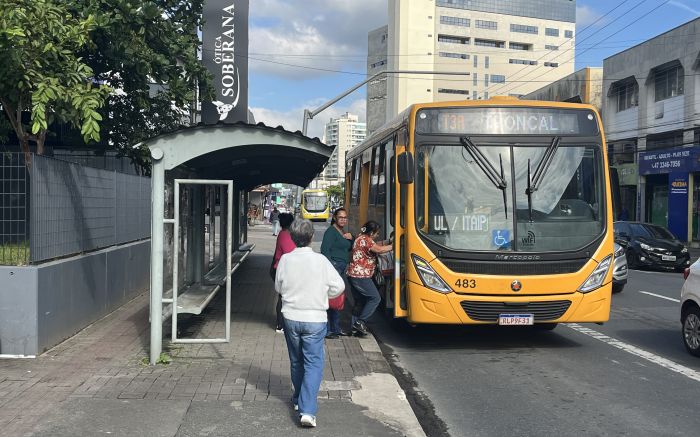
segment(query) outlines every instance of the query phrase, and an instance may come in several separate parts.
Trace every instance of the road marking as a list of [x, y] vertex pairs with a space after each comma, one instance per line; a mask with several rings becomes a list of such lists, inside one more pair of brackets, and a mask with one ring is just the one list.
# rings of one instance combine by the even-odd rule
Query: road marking
[[633, 346], [589, 328], [584, 327], [578, 324], [566, 324], [565, 326], [603, 342], [624, 351], [644, 359], [667, 369], [685, 376], [696, 381], [700, 382], [700, 372], [679, 364], [667, 359], [637, 347]]
[[640, 293], [664, 299], [671, 301], [680, 303], [680, 300], [678, 299], [672, 298], [657, 294], [645, 291], [639, 291]]

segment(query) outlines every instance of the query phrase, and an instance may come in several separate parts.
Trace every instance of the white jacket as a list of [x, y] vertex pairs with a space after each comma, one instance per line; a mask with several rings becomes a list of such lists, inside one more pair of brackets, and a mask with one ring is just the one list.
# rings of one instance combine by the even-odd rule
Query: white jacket
[[344, 281], [330, 262], [325, 256], [315, 252], [309, 247], [297, 248], [281, 257], [276, 270], [275, 288], [282, 298], [282, 313], [286, 319], [303, 322], [327, 322], [328, 299], [339, 296], [344, 290]]

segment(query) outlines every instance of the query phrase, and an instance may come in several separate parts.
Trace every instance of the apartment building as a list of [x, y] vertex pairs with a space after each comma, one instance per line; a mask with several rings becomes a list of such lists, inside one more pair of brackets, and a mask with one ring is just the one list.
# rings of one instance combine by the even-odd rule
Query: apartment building
[[604, 86], [603, 115], [610, 162], [622, 175], [622, 203], [630, 218], [667, 226], [680, 240], [700, 242], [700, 37], [700, 17], [605, 59], [603, 63]]
[[522, 96], [521, 99], [526, 100], [555, 101], [564, 102], [581, 103], [593, 105], [599, 111], [601, 112], [603, 96], [603, 67], [585, 67], [565, 77]]
[[[572, 0], [505, 0], [496, 2], [487, 0], [389, 0], [386, 53], [383, 60], [380, 51], [384, 48], [376, 43], [376, 36], [382, 37], [382, 28], [369, 32], [368, 73], [376, 72], [380, 66], [390, 71], [428, 71], [461, 73], [457, 76], [437, 74], [389, 74], [386, 83], [386, 108], [384, 120], [377, 121], [380, 104], [370, 108], [372, 102], [380, 102], [384, 91], [382, 87], [368, 87], [368, 125], [375, 126], [391, 119], [412, 103], [418, 102], [475, 99], [486, 99], [494, 95], [524, 95], [574, 72], [574, 57], [576, 2]], [[378, 65], [385, 60], [385, 65]]]
[[361, 142], [366, 138], [366, 124], [359, 122], [357, 115], [346, 113], [338, 118], [331, 118], [329, 122], [325, 125], [324, 136], [324, 142], [329, 145], [335, 146], [335, 149], [329, 161], [324, 170], [322, 178], [324, 186], [335, 185], [344, 180], [345, 174], [345, 153]]

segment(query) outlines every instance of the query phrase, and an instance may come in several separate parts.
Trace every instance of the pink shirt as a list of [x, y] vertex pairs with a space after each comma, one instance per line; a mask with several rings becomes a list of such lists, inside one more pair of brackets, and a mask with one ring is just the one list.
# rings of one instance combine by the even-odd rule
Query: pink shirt
[[276, 242], [276, 246], [273, 259], [274, 259], [273, 267], [277, 268], [280, 258], [285, 254], [291, 252], [297, 247], [291, 238], [291, 235], [288, 230], [281, 230], [277, 238]]

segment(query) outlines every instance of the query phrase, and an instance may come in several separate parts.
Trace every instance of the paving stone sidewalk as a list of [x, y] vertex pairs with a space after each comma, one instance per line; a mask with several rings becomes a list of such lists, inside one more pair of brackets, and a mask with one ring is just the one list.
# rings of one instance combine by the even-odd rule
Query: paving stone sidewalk
[[[169, 344], [170, 319], [164, 325], [164, 351], [173, 359], [169, 365], [147, 366], [142, 363], [149, 353], [148, 292], [34, 360], [0, 360], [0, 429], [3, 435], [92, 435], [106, 433], [113, 435], [250, 435], [252, 417], [259, 435], [293, 435], [300, 430], [289, 408], [291, 389], [288, 358], [284, 336], [274, 331], [276, 295], [267, 273], [274, 243], [269, 226], [255, 226], [250, 231], [250, 239], [258, 246], [232, 278], [232, 341], [228, 344]], [[326, 341], [326, 360], [320, 397], [319, 436], [333, 429], [336, 435], [424, 435], [374, 340], [343, 337]], [[200, 316], [180, 316], [179, 337], [222, 337], [224, 330], [224, 294], [222, 290]], [[260, 422], [261, 414], [269, 419]]]

